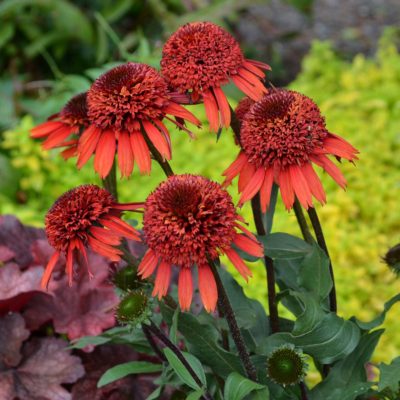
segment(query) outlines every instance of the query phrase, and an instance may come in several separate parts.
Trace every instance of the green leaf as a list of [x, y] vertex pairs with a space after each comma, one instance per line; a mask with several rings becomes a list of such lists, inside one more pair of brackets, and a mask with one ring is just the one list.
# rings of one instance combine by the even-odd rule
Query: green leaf
[[219, 332], [209, 325], [205, 325], [200, 323], [195, 316], [187, 313], [181, 313], [178, 322], [178, 330], [184, 337], [191, 354], [195, 355], [203, 364], [208, 366], [217, 374], [225, 379], [232, 371], [244, 373], [239, 359], [237, 355], [226, 351], [216, 342], [219, 337]]
[[146, 399], [147, 400], [155, 400], [159, 398], [162, 392], [162, 386], [160, 386], [152, 392]]
[[365, 363], [369, 361], [383, 331], [384, 330], [378, 330], [368, 334], [364, 334], [356, 348], [345, 358], [334, 365], [330, 371], [328, 377], [311, 390], [310, 396], [310, 400], [352, 400], [356, 398], [360, 395], [367, 392], [372, 385], [367, 379], [365, 368]]
[[186, 398], [186, 400], [197, 400], [201, 398], [204, 393], [204, 391], [202, 390], [196, 390], [198, 391], [191, 392]]
[[[224, 395], [225, 399], [234, 400], [241, 400], [250, 393], [254, 391], [263, 389], [265, 392], [266, 387], [265, 386], [252, 381], [233, 371], [228, 377], [226, 381], [224, 391]], [[265, 400], [269, 400], [269, 394], [267, 389], [267, 397], [264, 397]]]
[[112, 340], [112, 338], [111, 337], [97, 336], [86, 336], [79, 339], [70, 346], [70, 348], [78, 349], [82, 349], [90, 345], [94, 345], [95, 346], [99, 345], [104, 344]]
[[15, 28], [13, 24], [9, 23], [5, 23], [3, 22], [0, 26], [0, 49], [5, 45], [6, 45], [9, 40], [13, 37], [15, 30]]
[[386, 315], [386, 313], [390, 310], [393, 305], [400, 301], [400, 294], [393, 296], [389, 301], [387, 301], [384, 305], [384, 309], [381, 314], [370, 322], [362, 322], [355, 318], [353, 318], [355, 322], [362, 330], [366, 330], [366, 331], [374, 329], [379, 326], [384, 322]]
[[277, 199], [277, 194], [278, 196], [279, 189], [278, 185], [274, 183], [272, 187], [272, 189], [270, 199], [269, 206], [266, 213], [263, 216], [264, 222], [265, 220], [265, 225], [266, 233], [269, 234], [271, 233], [275, 211]]
[[264, 246], [264, 250], [265, 254], [273, 259], [294, 259], [303, 257], [312, 251], [312, 246], [301, 239], [297, 237], [284, 233], [274, 233], [264, 236], [258, 236], [258, 239], [262, 242]]
[[379, 383], [378, 388], [381, 391], [387, 388], [396, 393], [400, 390], [400, 357], [396, 357], [389, 365], [382, 363], [379, 365], [380, 375], [380, 379]]
[[177, 344], [177, 337], [178, 319], [180, 311], [179, 307], [177, 307], [174, 312], [172, 319], [172, 324], [171, 326], [169, 335], [172, 342], [172, 343]]
[[[195, 380], [182, 362], [174, 352], [170, 348], [165, 348], [164, 353], [170, 365], [182, 381], [188, 386], [195, 390], [202, 389]], [[203, 385], [206, 385], [206, 380], [204, 370], [200, 362], [197, 358], [192, 355], [188, 353], [182, 352], [183, 355], [186, 360], [198, 377]]]
[[133, 361], [122, 364], [120, 364], [106, 371], [101, 377], [97, 384], [98, 389], [99, 388], [104, 386], [119, 379], [123, 378], [128, 375], [134, 374], [138, 374], [159, 372], [163, 369], [162, 365], [143, 361]]

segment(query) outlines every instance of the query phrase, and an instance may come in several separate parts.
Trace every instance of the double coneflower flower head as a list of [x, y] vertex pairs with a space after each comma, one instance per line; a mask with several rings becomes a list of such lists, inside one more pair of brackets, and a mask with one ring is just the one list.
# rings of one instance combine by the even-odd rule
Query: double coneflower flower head
[[230, 196], [220, 185], [201, 176], [187, 175], [175, 175], [159, 185], [157, 189], [148, 197], [145, 203], [143, 225], [145, 241], [149, 248], [139, 266], [139, 274], [145, 279], [157, 270], [153, 294], [160, 298], [167, 294], [173, 268], [179, 269], [178, 289], [179, 302], [182, 310], [189, 310], [193, 293], [193, 274], [197, 265], [199, 291], [206, 311], [211, 311], [215, 309], [218, 296], [215, 280], [207, 260], [214, 260], [224, 253], [239, 272], [246, 280], [251, 276], [251, 272], [238, 253], [238, 249], [257, 257], [263, 256], [263, 248], [254, 235], [241, 225], [244, 221], [237, 213]]
[[234, 178], [239, 175], [238, 187], [241, 194], [239, 206], [252, 198], [260, 192], [261, 206], [264, 213], [268, 207], [273, 183], [279, 185], [283, 201], [288, 210], [292, 207], [296, 197], [305, 208], [313, 206], [313, 197], [323, 204], [326, 202], [326, 196], [320, 180], [313, 167], [313, 163], [322, 168], [342, 187], [346, 187], [346, 180], [339, 169], [328, 156], [332, 155], [338, 159], [356, 160], [358, 151], [345, 140], [327, 130], [324, 119], [317, 105], [309, 98], [297, 92], [288, 90], [273, 90], [257, 102], [242, 103], [240, 138], [241, 150], [237, 158], [224, 173], [226, 177], [225, 184], [229, 184]]

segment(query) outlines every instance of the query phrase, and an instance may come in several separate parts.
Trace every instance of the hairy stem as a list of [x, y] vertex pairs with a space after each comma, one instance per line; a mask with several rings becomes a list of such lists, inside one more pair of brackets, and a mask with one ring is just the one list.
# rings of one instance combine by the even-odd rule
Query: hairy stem
[[314, 240], [310, 231], [306, 220], [301, 206], [297, 198], [296, 198], [293, 206], [298, 223], [304, 239], [307, 243], [313, 243]]
[[229, 299], [218, 272], [213, 262], [209, 259], [209, 264], [213, 273], [216, 283], [218, 291], [218, 301], [220, 306], [227, 321], [233, 339], [235, 343], [242, 363], [248, 377], [250, 379], [257, 382], [257, 375], [256, 370], [250, 358], [250, 356], [246, 346], [242, 335], [238, 326], [235, 315], [231, 305]]
[[[269, 256], [264, 256], [264, 262], [266, 270], [267, 281], [269, 314], [270, 318], [271, 328], [273, 333], [280, 331], [279, 318], [276, 298], [275, 283], [275, 273], [274, 269], [273, 260]], [[251, 201], [253, 216], [257, 232], [257, 234], [261, 236], [265, 236], [266, 234], [265, 228], [263, 223], [259, 192]]]
[[312, 206], [308, 210], [308, 214], [313, 228], [317, 239], [318, 245], [323, 249], [327, 256], [329, 260], [329, 270], [332, 281], [332, 288], [329, 296], [330, 304], [330, 311], [337, 313], [337, 303], [336, 292], [335, 281], [332, 263], [326, 243], [321, 224], [316, 211]]
[[[149, 331], [153, 334], [171, 350], [172, 350], [177, 357], [182, 363], [193, 379], [199, 387], [204, 387], [201, 381], [195, 372], [187, 361], [183, 355], [181, 351], [177, 346], [173, 344], [167, 336], [151, 321], [151, 323], [148, 327]], [[202, 396], [204, 400], [212, 400], [209, 394], [207, 393]]]

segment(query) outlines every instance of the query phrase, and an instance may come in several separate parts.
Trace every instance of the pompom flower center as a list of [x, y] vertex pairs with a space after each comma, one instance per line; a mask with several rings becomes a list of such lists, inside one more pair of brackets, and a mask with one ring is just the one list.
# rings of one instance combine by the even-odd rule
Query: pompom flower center
[[87, 92], [81, 93], [77, 95], [70, 99], [60, 112], [59, 115], [62, 121], [72, 126], [88, 125], [87, 108], [86, 102], [87, 96]]
[[75, 239], [79, 239], [86, 243], [88, 229], [99, 221], [104, 215], [108, 214], [114, 202], [113, 196], [105, 190], [93, 185], [83, 185], [67, 192], [59, 198], [46, 215], [45, 226], [46, 232], [50, 245], [60, 251], [65, 251], [70, 243]]
[[229, 249], [235, 236], [235, 221], [237, 217], [234, 206], [228, 193], [221, 188], [218, 184], [200, 176], [186, 175], [172, 176], [157, 188], [148, 198], [145, 205], [144, 222], [144, 232], [148, 246], [167, 263], [183, 267], [189, 267], [194, 264], [203, 263], [208, 255], [215, 259], [218, 255], [218, 249]]
[[182, 92], [193, 89], [193, 91], [198, 92], [214, 87], [218, 87], [229, 82], [230, 74], [237, 74], [244, 61], [244, 56], [237, 41], [227, 32], [221, 28], [209, 22], [198, 22], [185, 25], [176, 31], [168, 40], [163, 49], [163, 58], [161, 62], [161, 69], [162, 73], [171, 84], [171, 86]]
[[273, 165], [283, 167], [296, 164], [301, 165], [309, 161], [309, 156], [314, 153], [316, 148], [322, 148], [324, 140], [328, 133], [325, 126], [325, 121], [319, 110], [318, 106], [309, 98], [299, 93], [285, 90], [277, 90], [266, 95], [259, 101], [253, 105], [243, 118], [241, 130], [241, 144], [249, 162], [257, 168], [262, 166], [269, 167]]
[[147, 65], [135, 63], [128, 63], [112, 69], [101, 76], [94, 82], [88, 93], [88, 113], [94, 124], [103, 129], [109, 129], [126, 130], [129, 132], [133, 130], [140, 130], [140, 127], [135, 120], [140, 119], [162, 119], [166, 113], [162, 109], [168, 105], [167, 84], [154, 68]]

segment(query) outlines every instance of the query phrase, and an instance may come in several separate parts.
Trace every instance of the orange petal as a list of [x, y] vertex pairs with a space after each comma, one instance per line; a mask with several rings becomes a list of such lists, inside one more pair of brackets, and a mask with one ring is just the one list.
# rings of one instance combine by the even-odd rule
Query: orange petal
[[204, 307], [207, 312], [214, 312], [218, 298], [218, 293], [216, 284], [215, 279], [209, 265], [206, 264], [198, 266], [198, 282], [200, 294]]
[[352, 145], [343, 139], [336, 135], [330, 134], [325, 140], [323, 144], [325, 151], [331, 154], [351, 161], [352, 160], [357, 159], [356, 153], [357, 155], [358, 151]]
[[73, 246], [70, 244], [68, 247], [66, 261], [66, 270], [68, 279], [68, 283], [70, 287], [72, 286], [73, 276]]
[[265, 175], [263, 183], [260, 189], [260, 198], [261, 208], [263, 213], [267, 213], [266, 212], [269, 206], [271, 196], [271, 192], [274, 178], [273, 169], [271, 168], [267, 168], [265, 172]]
[[272, 70], [272, 69], [268, 64], [255, 60], [247, 59], [246, 61], [259, 68], [267, 70]]
[[234, 178], [234, 177], [238, 175], [246, 164], [247, 162], [247, 156], [241, 151], [238, 155], [236, 159], [222, 174], [223, 176], [227, 176], [223, 184], [223, 186], [228, 186]]
[[323, 168], [343, 189], [345, 188], [347, 183], [346, 180], [340, 170], [330, 159], [323, 155], [318, 155], [320, 156], [311, 156], [310, 159], [316, 164]]
[[247, 253], [256, 257], [262, 257], [264, 256], [264, 252], [263, 247], [258, 241], [255, 241], [244, 235], [238, 234], [236, 234], [235, 239], [234, 237], [233, 243], [242, 250]]
[[260, 92], [265, 93], [269, 92], [268, 91], [267, 89], [257, 76], [243, 68], [242, 68], [238, 70], [239, 75], [244, 79], [250, 84], [257, 88]]
[[218, 108], [221, 116], [221, 122], [223, 126], [228, 128], [230, 126], [231, 120], [231, 112], [229, 104], [227, 99], [223, 91], [220, 87], [214, 87], [213, 90], [215, 97], [217, 101]]
[[35, 127], [30, 130], [31, 135], [30, 136], [35, 139], [42, 138], [61, 128], [65, 126], [65, 124], [61, 122], [57, 121], [47, 121]]
[[320, 203], [325, 204], [326, 202], [326, 195], [320, 180], [318, 176], [314, 170], [312, 164], [310, 163], [305, 163], [302, 167], [302, 171], [304, 176], [308, 183], [311, 192], [314, 196]]
[[129, 239], [139, 241], [140, 239], [138, 235], [138, 232], [131, 226], [117, 217], [110, 215], [99, 220], [100, 223], [111, 230], [118, 232], [123, 236]]
[[262, 79], [265, 78], [265, 75], [263, 71], [258, 67], [246, 60], [246, 61], [243, 62], [242, 66], [246, 69], [251, 72], [255, 75]]
[[239, 206], [243, 205], [244, 203], [254, 197], [256, 194], [260, 189], [263, 183], [265, 175], [265, 169], [262, 167], [260, 167], [251, 178], [248, 183], [243, 190], [242, 194], [239, 201]]
[[287, 168], [282, 170], [279, 173], [279, 184], [283, 202], [284, 202], [286, 209], [289, 210], [292, 208], [295, 199], [294, 196], [294, 191], [292, 186], [290, 174]]
[[47, 265], [43, 276], [41, 280], [41, 287], [42, 289], [46, 289], [55, 266], [60, 256], [60, 252], [56, 251], [51, 257]]
[[112, 246], [116, 246], [120, 245], [121, 241], [121, 236], [117, 235], [111, 231], [106, 229], [94, 226], [93, 225], [90, 229], [90, 233], [98, 240], [108, 245]]
[[121, 251], [98, 240], [92, 236], [88, 236], [88, 243], [91, 248], [96, 252], [112, 261], [116, 262], [120, 261], [120, 257], [123, 253]]
[[141, 174], [145, 174], [149, 175], [151, 171], [151, 163], [150, 152], [146, 143], [141, 133], [137, 131], [135, 131], [130, 134], [130, 138], [131, 146], [136, 162], [138, 165]]
[[104, 179], [109, 173], [112, 167], [114, 161], [116, 148], [116, 142], [115, 135], [112, 131], [108, 130], [103, 132], [97, 144], [94, 162], [94, 167], [95, 171], [99, 173], [100, 178]]
[[182, 311], [189, 311], [192, 300], [193, 292], [193, 287], [192, 272], [190, 268], [185, 267], [181, 267], [179, 275], [178, 286], [178, 293], [179, 303]]
[[243, 166], [243, 167], [241, 171], [240, 172], [238, 183], [238, 188], [239, 192], [243, 192], [244, 189], [248, 184], [253, 175], [255, 174], [256, 170], [254, 166], [248, 162]]
[[72, 129], [71, 127], [67, 126], [63, 126], [63, 127], [58, 129], [58, 130], [52, 132], [42, 144], [42, 148], [46, 150], [56, 147], [62, 143], [66, 138], [77, 131], [76, 129]]
[[245, 263], [244, 262], [237, 253], [237, 252], [232, 249], [226, 249], [228, 250], [224, 250], [224, 251], [228, 258], [232, 263], [237, 270], [242, 276], [247, 282], [249, 277], [252, 277], [252, 273]]
[[152, 296], [157, 296], [159, 300], [164, 296], [167, 294], [171, 276], [171, 266], [170, 264], [163, 261], [162, 261], [158, 267], [154, 287], [152, 294]]
[[310, 192], [309, 186], [302, 172], [302, 168], [297, 165], [293, 165], [288, 168], [290, 173], [293, 189], [299, 201], [303, 206], [306, 209], [313, 206], [312, 199], [311, 190]]
[[129, 133], [125, 132], [120, 132], [118, 140], [118, 162], [119, 168], [121, 172], [121, 177], [125, 176], [128, 177], [130, 176], [133, 170], [134, 162], [134, 158], [130, 144]]
[[218, 108], [217, 103], [213, 94], [210, 90], [208, 90], [203, 92], [203, 97], [205, 109], [208, 121], [209, 121], [210, 130], [214, 132], [217, 132], [220, 126], [219, 119], [219, 112]]
[[156, 268], [158, 263], [158, 259], [153, 251], [154, 250], [148, 249], [141, 261], [138, 267], [138, 274], [144, 279], [148, 278], [154, 271]]
[[182, 118], [192, 123], [197, 126], [201, 126], [201, 122], [190, 112], [180, 105], [176, 103], [172, 102], [171, 101], [165, 109], [164, 107], [164, 112], [171, 115]]
[[168, 143], [165, 137], [156, 126], [154, 126], [151, 122], [147, 121], [143, 121], [143, 126], [150, 140], [159, 152], [164, 159], [171, 160], [171, 150], [170, 143]]
[[263, 95], [263, 92], [246, 81], [245, 79], [238, 75], [232, 75], [231, 78], [235, 85], [245, 94], [252, 99], [256, 101], [260, 100]]
[[93, 125], [89, 126], [83, 133], [79, 140], [78, 145], [78, 156], [77, 165], [78, 169], [82, 168], [84, 164], [88, 161], [94, 152], [102, 132], [101, 130]]

